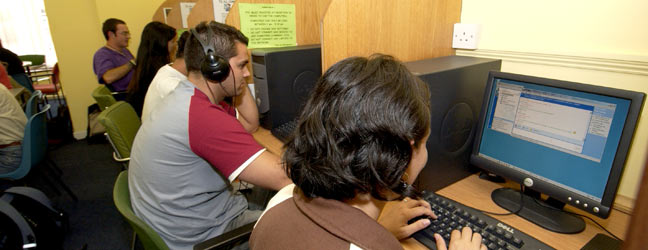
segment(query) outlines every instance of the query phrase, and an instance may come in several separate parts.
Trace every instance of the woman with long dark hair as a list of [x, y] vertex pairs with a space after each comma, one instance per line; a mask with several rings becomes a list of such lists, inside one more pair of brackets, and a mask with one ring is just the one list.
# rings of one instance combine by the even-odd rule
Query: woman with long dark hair
[[141, 117], [144, 99], [149, 86], [157, 71], [163, 66], [171, 62], [177, 49], [177, 45], [176, 41], [177, 37], [176, 29], [161, 22], [154, 21], [147, 24], [143, 30], [140, 43], [137, 54], [136, 65], [135, 72], [127, 90], [128, 94], [127, 100]]

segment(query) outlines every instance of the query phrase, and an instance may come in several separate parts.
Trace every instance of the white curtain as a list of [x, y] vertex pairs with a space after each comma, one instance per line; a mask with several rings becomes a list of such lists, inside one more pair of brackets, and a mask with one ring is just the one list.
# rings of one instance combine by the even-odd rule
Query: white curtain
[[18, 55], [33, 54], [44, 54], [47, 65], [52, 66], [57, 62], [57, 59], [50, 33], [48, 21], [45, 11], [44, 4], [44, 0], [0, 0], [0, 38], [2, 42], [2, 46]]

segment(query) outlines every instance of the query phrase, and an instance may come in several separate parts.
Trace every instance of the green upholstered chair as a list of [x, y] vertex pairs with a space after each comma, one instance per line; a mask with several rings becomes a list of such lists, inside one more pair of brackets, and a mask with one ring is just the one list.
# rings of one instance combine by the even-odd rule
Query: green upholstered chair
[[133, 244], [131, 249], [134, 249], [135, 240], [138, 236], [146, 250], [156, 249], [163, 250], [169, 249], [161, 237], [147, 224], [136, 216], [132, 210], [128, 185], [128, 171], [124, 169], [118, 176], [115, 183], [113, 191], [113, 199], [116, 207], [120, 213], [128, 222], [134, 230]]
[[101, 110], [104, 110], [112, 105], [116, 103], [116, 101], [111, 92], [105, 85], [100, 85], [92, 91], [92, 96], [95, 100], [99, 106]]
[[130, 153], [135, 136], [141, 124], [140, 119], [131, 105], [124, 101], [119, 101], [102, 111], [98, 118], [99, 122], [105, 127], [108, 140], [111, 144], [114, 150], [113, 156], [117, 162], [127, 162], [130, 158]]
[[46, 73], [50, 71], [50, 70], [45, 63], [45, 55], [39, 54], [28, 54], [26, 55], [20, 55], [18, 56], [23, 62], [28, 61], [32, 64], [30, 64], [26, 66], [25, 67], [27, 75], [31, 78], [32, 81], [36, 81], [36, 78], [34, 74], [41, 73]]
[[27, 61], [31, 62], [31, 66], [35, 66], [42, 65], [45, 63], [45, 55], [39, 54], [29, 54], [25, 55], [18, 55], [22, 62]]

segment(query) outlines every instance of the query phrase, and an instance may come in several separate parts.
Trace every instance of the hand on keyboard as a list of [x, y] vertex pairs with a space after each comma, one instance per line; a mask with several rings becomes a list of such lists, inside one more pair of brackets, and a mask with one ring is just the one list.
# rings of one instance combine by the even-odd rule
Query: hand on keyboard
[[446, 247], [445, 241], [441, 235], [437, 233], [434, 234], [435, 240], [436, 240], [437, 250], [486, 250], [487, 248], [482, 242], [482, 236], [478, 233], [473, 233], [470, 227], [463, 227], [461, 231], [457, 230], [452, 230], [451, 236], [449, 244], [449, 248]]
[[[548, 250], [553, 248], [515, 228], [472, 208], [442, 196], [432, 193], [427, 193], [422, 196], [431, 206], [431, 208], [437, 216], [437, 220], [432, 220], [430, 226], [415, 233], [411, 236], [427, 247], [436, 250], [440, 242], [443, 241], [443, 246], [447, 245], [453, 250], [453, 240], [456, 230], [462, 230], [461, 239], [466, 235], [462, 232], [470, 228], [472, 232], [480, 234], [481, 242], [485, 245], [487, 249], [496, 250], [508, 250], [521, 249], [528, 250], [539, 249]], [[476, 239], [473, 236], [471, 240]]]
[[[390, 206], [386, 206], [377, 222], [387, 229], [399, 240], [404, 239], [410, 236], [414, 233], [430, 225], [430, 219], [434, 220], [438, 217], [432, 212], [430, 204], [424, 200], [420, 200], [405, 198], [404, 200]], [[418, 220], [412, 220], [416, 218]]]

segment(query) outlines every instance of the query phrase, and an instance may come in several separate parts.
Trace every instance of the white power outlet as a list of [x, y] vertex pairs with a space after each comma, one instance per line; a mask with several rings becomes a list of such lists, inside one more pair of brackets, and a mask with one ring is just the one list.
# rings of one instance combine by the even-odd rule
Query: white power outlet
[[462, 49], [477, 49], [480, 33], [481, 28], [479, 24], [469, 24], [455, 23], [454, 25], [453, 40], [452, 47]]

